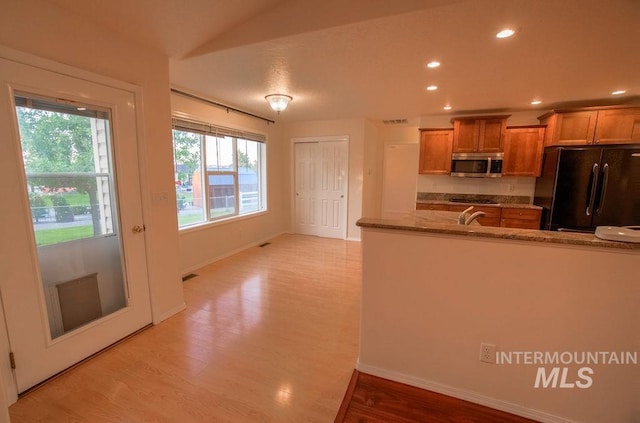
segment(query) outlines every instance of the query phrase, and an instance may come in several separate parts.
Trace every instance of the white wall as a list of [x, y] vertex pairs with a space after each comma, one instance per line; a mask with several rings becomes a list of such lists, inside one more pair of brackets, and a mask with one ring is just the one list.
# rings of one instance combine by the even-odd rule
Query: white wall
[[[363, 285], [360, 351], [357, 369], [548, 422], [634, 422], [640, 415], [640, 365], [593, 365], [593, 384], [589, 389], [534, 388], [538, 365], [488, 364], [479, 361], [480, 342], [494, 344], [502, 352], [532, 351], [553, 352], [637, 352], [640, 360], [640, 288], [637, 268], [640, 261], [640, 250], [601, 249], [566, 245], [384, 230], [364, 229], [363, 234]], [[575, 382], [580, 365], [572, 364], [567, 382]]]
[[236, 113], [228, 113], [224, 110], [177, 94], [171, 94], [172, 112], [187, 115], [196, 120], [259, 133], [267, 134], [267, 212], [237, 220], [200, 226], [194, 228], [181, 230], [179, 235], [180, 249], [180, 267], [182, 275], [239, 250], [262, 242], [289, 229], [289, 203], [288, 166], [289, 142], [281, 137], [282, 127], [280, 123], [273, 124]]
[[536, 177], [511, 177], [489, 178], [473, 178], [453, 177], [445, 175], [417, 175], [417, 192], [444, 193], [467, 194], [507, 195], [508, 196], [527, 196], [532, 197], [535, 190]]
[[366, 119], [365, 124], [364, 159], [363, 168], [363, 197], [362, 216], [376, 217], [379, 216], [382, 191], [381, 189], [382, 179], [382, 167], [378, 160], [382, 154], [379, 150], [380, 145], [379, 140], [379, 132], [378, 127], [372, 122]]
[[[336, 136], [349, 136], [349, 171], [347, 217], [347, 239], [360, 240], [360, 229], [355, 223], [362, 216], [363, 206], [364, 180], [365, 142], [366, 135], [375, 136], [371, 128], [367, 131], [364, 119], [348, 119], [344, 120], [318, 121], [290, 123], [284, 126], [283, 139], [289, 143], [289, 150], [286, 157], [288, 168], [287, 180], [292, 181], [291, 169], [292, 157], [291, 147], [293, 138]], [[293, 193], [289, 187], [288, 199], [290, 205]], [[293, 222], [290, 218], [290, 230], [293, 231]]]

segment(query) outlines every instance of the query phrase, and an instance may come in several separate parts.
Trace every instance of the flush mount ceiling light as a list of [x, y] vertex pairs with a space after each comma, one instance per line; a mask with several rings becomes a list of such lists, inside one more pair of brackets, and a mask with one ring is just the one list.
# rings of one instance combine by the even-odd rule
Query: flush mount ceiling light
[[531, 105], [538, 105], [542, 103], [542, 101], [538, 99], [535, 99], [530, 102]]
[[265, 96], [265, 98], [269, 104], [271, 108], [279, 114], [279, 113], [287, 108], [288, 104], [292, 101], [292, 97], [287, 95], [281, 94], [273, 94]]
[[617, 90], [612, 92], [611, 91], [611, 95], [618, 95], [625, 94], [626, 92], [626, 90]]
[[428, 68], [436, 68], [440, 66], [442, 64], [438, 61], [434, 61], [436, 60], [429, 62], [427, 65]]
[[430, 85], [426, 87], [426, 90], [430, 91], [434, 91], [438, 89], [438, 86], [434, 85]]
[[451, 110], [452, 108], [452, 106], [450, 105], [446, 105], [442, 108], [445, 110]]
[[496, 35], [497, 38], [507, 38], [512, 36], [515, 34], [515, 30], [509, 28], [505, 28], [498, 32]]

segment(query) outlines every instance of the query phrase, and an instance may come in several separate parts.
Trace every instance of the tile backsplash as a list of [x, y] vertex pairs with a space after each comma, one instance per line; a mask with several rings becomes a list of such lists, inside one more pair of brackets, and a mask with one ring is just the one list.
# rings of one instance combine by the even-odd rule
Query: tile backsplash
[[489, 178], [474, 178], [454, 177], [443, 175], [418, 175], [417, 184], [417, 192], [445, 193], [466, 194], [495, 195], [522, 196], [534, 197], [535, 185], [536, 178], [532, 177], [511, 177]]

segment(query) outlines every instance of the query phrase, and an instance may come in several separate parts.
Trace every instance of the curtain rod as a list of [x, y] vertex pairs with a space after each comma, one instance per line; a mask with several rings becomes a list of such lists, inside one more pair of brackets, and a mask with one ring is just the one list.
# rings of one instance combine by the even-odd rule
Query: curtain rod
[[248, 116], [265, 121], [267, 124], [271, 123], [275, 124], [274, 120], [269, 119], [241, 110], [219, 103], [185, 92], [172, 88], [169, 90], [173, 93], [180, 95], [200, 101], [220, 108], [225, 109], [228, 113], [231, 111]]

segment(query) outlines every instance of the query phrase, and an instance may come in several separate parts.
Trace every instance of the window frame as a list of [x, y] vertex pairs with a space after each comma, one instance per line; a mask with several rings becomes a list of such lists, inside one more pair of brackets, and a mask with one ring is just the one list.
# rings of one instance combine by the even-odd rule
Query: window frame
[[[213, 225], [241, 220], [268, 212], [267, 197], [266, 165], [267, 159], [267, 148], [266, 135], [227, 128], [181, 117], [174, 116], [172, 128], [172, 142], [174, 165], [174, 172], [177, 167], [173, 131], [180, 131], [199, 135], [200, 160], [199, 167], [202, 195], [202, 220], [182, 225], [178, 222], [178, 231], [190, 230]], [[255, 173], [258, 181], [258, 209], [241, 214], [238, 139], [258, 144]], [[209, 181], [210, 176], [217, 176], [225, 175], [233, 177], [234, 205], [234, 212], [212, 217], [210, 190], [213, 185]], [[232, 143], [233, 163], [232, 170], [209, 170], [207, 164], [207, 137], [224, 138], [229, 137]], [[185, 127], [193, 124], [193, 128]], [[180, 211], [177, 207], [178, 218]]]

